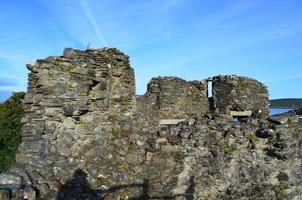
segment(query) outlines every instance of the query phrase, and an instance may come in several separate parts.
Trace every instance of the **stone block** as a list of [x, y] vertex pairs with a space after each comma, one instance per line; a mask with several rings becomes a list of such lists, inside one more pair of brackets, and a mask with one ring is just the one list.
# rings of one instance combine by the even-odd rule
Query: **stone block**
[[185, 121], [187, 119], [163, 119], [159, 121], [159, 125], [175, 125]]
[[36, 192], [32, 186], [27, 186], [24, 190], [23, 197], [24, 199], [31, 200], [35, 200], [37, 199]]
[[10, 200], [10, 195], [9, 191], [2, 189], [0, 189], [0, 200]]
[[65, 48], [64, 51], [63, 56], [66, 57], [73, 57], [77, 54], [76, 53], [72, 48]]
[[0, 189], [4, 189], [15, 190], [20, 188], [22, 183], [22, 178], [19, 176], [13, 174], [7, 173], [2, 173], [4, 174], [0, 174]]

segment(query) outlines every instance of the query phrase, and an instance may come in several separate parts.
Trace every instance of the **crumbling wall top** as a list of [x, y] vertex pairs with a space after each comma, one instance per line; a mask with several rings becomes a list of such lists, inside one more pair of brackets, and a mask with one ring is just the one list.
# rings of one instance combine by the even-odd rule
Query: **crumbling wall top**
[[267, 87], [263, 84], [256, 80], [251, 78], [238, 76], [234, 75], [228, 75], [226, 76], [217, 76], [213, 77], [213, 84], [212, 88], [213, 92], [213, 105], [215, 113], [223, 113], [230, 114], [231, 111], [235, 112], [238, 111], [251, 111], [254, 116], [266, 117], [268, 116], [269, 102], [269, 98]]

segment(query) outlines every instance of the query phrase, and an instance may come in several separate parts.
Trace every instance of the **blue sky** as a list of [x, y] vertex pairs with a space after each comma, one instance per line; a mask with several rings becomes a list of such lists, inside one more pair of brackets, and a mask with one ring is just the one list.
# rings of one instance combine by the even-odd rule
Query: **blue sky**
[[7, 97], [9, 91], [26, 91], [27, 79], [27, 70], [24, 64], [52, 55], [61, 55], [65, 47], [84, 49], [90, 44], [91, 48], [117, 47], [130, 56], [132, 66], [136, 71], [137, 93], [141, 94], [145, 93], [147, 82], [154, 76], [172, 75], [177, 76], [190, 80], [200, 80], [217, 74], [234, 74], [249, 76], [267, 84], [270, 91], [270, 98], [302, 97], [302, 38], [302, 0], [296, 0], [130, 0], [0, 0], [0, 101]]

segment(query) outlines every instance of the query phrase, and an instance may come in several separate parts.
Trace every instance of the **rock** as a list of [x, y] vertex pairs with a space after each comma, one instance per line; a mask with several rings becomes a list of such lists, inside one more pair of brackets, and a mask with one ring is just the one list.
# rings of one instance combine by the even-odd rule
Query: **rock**
[[184, 161], [184, 168], [182, 172], [178, 175], [177, 187], [173, 190], [173, 193], [176, 195], [185, 195], [188, 189], [192, 186], [193, 182], [193, 178], [194, 174], [192, 166], [193, 166], [195, 162], [196, 162], [194, 158], [190, 157], [186, 157]]
[[45, 176], [44, 178], [40, 173], [35, 170], [34, 170], [30, 172], [30, 176], [31, 178], [35, 183], [42, 182], [45, 180]]
[[232, 111], [231, 110], [230, 115], [238, 117], [248, 117], [252, 115], [252, 111]]
[[41, 183], [37, 185], [37, 189], [39, 190], [39, 194], [43, 197], [46, 197], [49, 192], [50, 192], [50, 188], [48, 184], [46, 183]]
[[289, 179], [288, 175], [286, 173], [282, 172], [281, 171], [277, 177], [279, 181], [288, 181]]
[[23, 195], [24, 199], [31, 200], [35, 200], [37, 199], [36, 194], [36, 192], [32, 186], [28, 186], [24, 189], [24, 193]]
[[10, 200], [10, 196], [8, 191], [6, 190], [0, 189], [0, 200]]
[[109, 194], [107, 195], [102, 199], [107, 200], [117, 200], [119, 199], [114, 196], [110, 194]]
[[163, 119], [158, 123], [161, 125], [175, 125], [181, 122], [183, 122], [187, 120], [185, 119]]
[[12, 174], [16, 174], [20, 176], [21, 177], [22, 177], [23, 184], [24, 183], [30, 185], [32, 184], [31, 180], [27, 171], [24, 166], [20, 165], [15, 165], [11, 167], [8, 171], [8, 172]]
[[77, 54], [76, 53], [72, 48], [65, 48], [64, 51], [63, 56], [66, 57], [73, 57]]
[[63, 107], [63, 112], [64, 110], [63, 114], [68, 117], [74, 116], [73, 115], [74, 113], [76, 109], [75, 109], [73, 105], [67, 105]]
[[269, 120], [274, 123], [280, 124], [284, 124], [288, 122], [288, 116], [286, 115], [277, 115], [269, 117]]
[[59, 153], [64, 156], [68, 156], [72, 153], [71, 150], [72, 143], [71, 139], [67, 137], [63, 137], [63, 139], [62, 137], [56, 145], [56, 148], [58, 152]]
[[[24, 113], [22, 131], [22, 141], [16, 159], [18, 164], [23, 164], [25, 169], [12, 168], [8, 174], [11, 182], [0, 179], [16, 199], [28, 198], [35, 199], [39, 195], [46, 199], [63, 199], [101, 199], [112, 193], [113, 199], [275, 199], [291, 199], [299, 195], [301, 174], [301, 117], [293, 114], [283, 115], [288, 121], [280, 118], [268, 120], [268, 94], [266, 86], [250, 78], [234, 76], [219, 76], [200, 81], [188, 81], [175, 77], [156, 77], [151, 80], [145, 95], [135, 95], [135, 74], [130, 65], [129, 58], [117, 49], [109, 48], [99, 49], [75, 50], [66, 48], [63, 56], [40, 60], [28, 67], [30, 71], [28, 89], [24, 103]], [[209, 82], [212, 82], [212, 97], [208, 98]], [[233, 121], [232, 113], [238, 117], [238, 122]], [[99, 190], [105, 184], [107, 190]], [[24, 185], [20, 188], [22, 177]]]
[[15, 190], [20, 188], [22, 183], [22, 178], [19, 176], [14, 175], [9, 173], [2, 173], [4, 174], [0, 174], [0, 189], [4, 189]]
[[260, 138], [267, 138], [271, 137], [270, 132], [268, 129], [264, 128], [261, 128], [256, 131], [256, 136]]

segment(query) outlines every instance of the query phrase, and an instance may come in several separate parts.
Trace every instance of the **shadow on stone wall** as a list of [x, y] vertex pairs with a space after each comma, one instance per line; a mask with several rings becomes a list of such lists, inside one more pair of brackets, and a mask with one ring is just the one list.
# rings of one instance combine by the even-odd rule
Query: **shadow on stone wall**
[[79, 200], [83, 199], [88, 200], [115, 200], [119, 199], [115, 197], [111, 194], [120, 190], [128, 188], [132, 188], [136, 187], [142, 190], [141, 195], [137, 197], [132, 197], [128, 200], [137, 200], [160, 199], [176, 199], [177, 196], [182, 196], [184, 200], [192, 200], [194, 196], [190, 195], [194, 193], [194, 184], [189, 189], [188, 194], [184, 195], [174, 195], [170, 196], [166, 195], [158, 196], [149, 196], [149, 180], [145, 179], [142, 184], [135, 183], [126, 185], [119, 185], [113, 186], [108, 189], [104, 190], [93, 190], [90, 185], [87, 179], [87, 175], [82, 169], [77, 169], [74, 173], [72, 179], [61, 186], [57, 194], [56, 200], [73, 200], [77, 199]]

